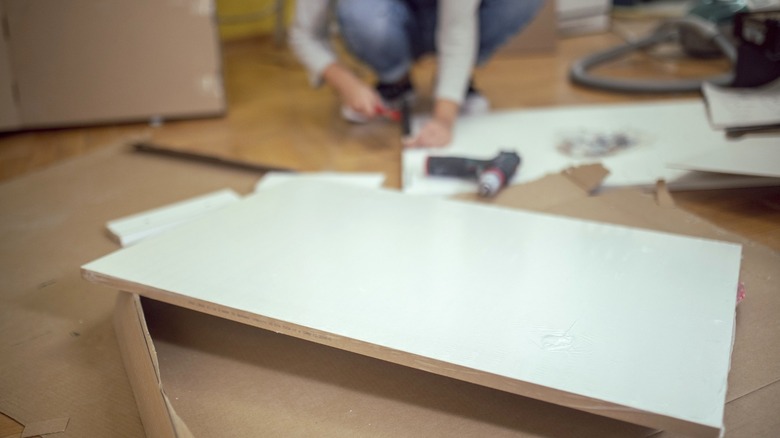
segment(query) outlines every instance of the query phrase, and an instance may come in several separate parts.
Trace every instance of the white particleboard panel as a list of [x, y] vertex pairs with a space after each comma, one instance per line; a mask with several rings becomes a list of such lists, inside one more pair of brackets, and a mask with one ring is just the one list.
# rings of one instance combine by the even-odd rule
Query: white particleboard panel
[[771, 178], [775, 185], [780, 185], [780, 136], [776, 136], [774, 140], [775, 144], [747, 145], [718, 148], [708, 152], [701, 154], [670, 164], [672, 166], [692, 170], [741, 175], [751, 175]]
[[337, 183], [355, 185], [370, 188], [380, 188], [385, 180], [385, 175], [381, 173], [371, 172], [305, 172], [301, 173], [283, 172], [268, 172], [255, 184], [255, 191], [262, 190], [282, 184], [292, 180], [306, 179], [315, 182]]
[[229, 189], [221, 190], [125, 217], [109, 221], [106, 226], [110, 234], [123, 246], [129, 246], [149, 237], [165, 232], [175, 227], [230, 204], [239, 201], [240, 195]]
[[780, 124], [780, 78], [760, 87], [740, 88], [735, 88], [720, 86], [710, 83], [703, 83], [702, 90], [708, 105], [710, 120], [713, 126], [720, 128], [740, 128], [749, 127], [772, 126]]
[[455, 201], [406, 196], [395, 192], [293, 180], [257, 193], [203, 218], [85, 265], [82, 272], [87, 279], [192, 309], [401, 364], [631, 422], [703, 436], [717, 437], [722, 426], [733, 331], [741, 248], [733, 244]]
[[[486, 115], [461, 118], [456, 125], [453, 143], [446, 148], [430, 149], [405, 149], [402, 156], [403, 188], [405, 193], [444, 195], [475, 191], [477, 187], [473, 183], [456, 179], [426, 176], [424, 170], [425, 158], [430, 155], [457, 155], [485, 159], [493, 157], [501, 150], [517, 150], [523, 161], [512, 183], [525, 183], [572, 166], [600, 162], [611, 172], [602, 184], [604, 188], [635, 186], [653, 186], [658, 179], [665, 179], [670, 188], [678, 190], [753, 186], [766, 184], [761, 178], [739, 177], [722, 178], [718, 175], [692, 173], [686, 170], [672, 168], [667, 164], [727, 146], [777, 145], [777, 138], [758, 138], [728, 139], [722, 131], [715, 130], [710, 126], [704, 104], [699, 100], [682, 100], [669, 102], [633, 104], [609, 104], [542, 109], [497, 111]], [[559, 146], [568, 139], [603, 134], [609, 138], [623, 133], [636, 141], [633, 146], [608, 154], [587, 157], [577, 154], [573, 156], [560, 151]]]

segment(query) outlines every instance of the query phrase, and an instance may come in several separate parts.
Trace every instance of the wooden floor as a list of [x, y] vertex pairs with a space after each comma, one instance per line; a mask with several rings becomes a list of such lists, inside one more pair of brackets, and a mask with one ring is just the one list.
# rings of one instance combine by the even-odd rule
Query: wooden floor
[[[254, 162], [303, 170], [370, 171], [386, 173], [388, 187], [400, 187], [400, 128], [392, 123], [382, 122], [361, 126], [345, 123], [338, 114], [338, 103], [329, 90], [309, 88], [305, 73], [286, 48], [275, 46], [270, 37], [225, 43], [223, 49], [225, 86], [230, 109], [224, 117], [198, 120], [167, 121], [156, 127], [144, 123], [10, 133], [0, 136], [0, 180], [8, 180], [108, 145], [140, 139], [147, 139], [162, 145]], [[621, 42], [620, 31], [560, 40], [556, 52], [526, 55], [502, 54], [476, 73], [477, 85], [491, 101], [494, 108], [530, 108], [579, 104], [697, 98], [697, 94], [668, 96], [616, 94], [572, 86], [567, 77], [571, 61]], [[757, 189], [674, 193], [679, 205], [723, 227], [780, 250], [780, 187]], [[690, 61], [683, 58], [636, 55], [603, 68], [601, 73], [617, 76], [640, 76], [667, 77], [694, 76], [722, 71], [729, 66], [723, 61]], [[429, 93], [435, 65], [428, 59], [415, 68], [413, 78], [422, 96]], [[431, 101], [423, 98], [418, 101], [418, 110], [426, 110]]]

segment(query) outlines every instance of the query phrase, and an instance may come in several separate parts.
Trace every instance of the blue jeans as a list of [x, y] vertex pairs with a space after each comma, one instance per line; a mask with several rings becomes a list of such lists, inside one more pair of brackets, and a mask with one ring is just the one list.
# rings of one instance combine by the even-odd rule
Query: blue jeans
[[[336, 12], [343, 41], [352, 54], [372, 68], [381, 82], [395, 82], [407, 75], [414, 61], [424, 55], [436, 52], [435, 40], [437, 13], [437, 0], [338, 0]], [[482, 0], [479, 10], [479, 46], [476, 65], [484, 65], [497, 49], [533, 19], [541, 4], [542, 0]]]

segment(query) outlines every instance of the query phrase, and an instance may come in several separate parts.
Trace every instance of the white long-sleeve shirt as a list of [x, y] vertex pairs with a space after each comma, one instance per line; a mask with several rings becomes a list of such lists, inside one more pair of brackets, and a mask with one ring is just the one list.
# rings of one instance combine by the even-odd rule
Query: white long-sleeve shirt
[[[461, 103], [464, 97], [471, 72], [476, 60], [478, 45], [478, 9], [481, 0], [438, 0], [438, 18], [436, 34], [438, 73], [434, 94], [436, 99], [446, 99]], [[330, 65], [338, 61], [336, 53], [330, 40], [330, 11], [336, 0], [297, 0], [294, 20], [290, 32], [290, 43], [293, 51], [309, 72], [311, 83], [316, 86], [321, 85], [323, 71]]]

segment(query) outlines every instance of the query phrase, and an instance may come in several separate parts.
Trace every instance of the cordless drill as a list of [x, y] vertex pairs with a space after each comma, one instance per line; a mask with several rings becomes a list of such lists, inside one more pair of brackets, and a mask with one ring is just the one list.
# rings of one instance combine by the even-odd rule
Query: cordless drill
[[511, 180], [520, 164], [521, 160], [520, 156], [514, 151], [502, 151], [495, 158], [487, 160], [480, 160], [462, 157], [442, 156], [428, 156], [426, 163], [426, 173], [431, 176], [441, 176], [461, 178], [476, 180], [478, 184], [478, 195], [484, 197], [492, 197]]

